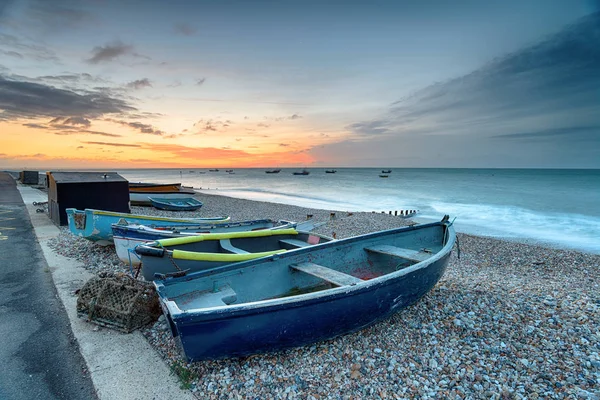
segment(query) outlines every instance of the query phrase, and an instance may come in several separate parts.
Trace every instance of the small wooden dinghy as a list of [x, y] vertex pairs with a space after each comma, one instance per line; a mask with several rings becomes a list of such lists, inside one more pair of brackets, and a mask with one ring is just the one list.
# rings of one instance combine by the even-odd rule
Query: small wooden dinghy
[[180, 218], [171, 218], [141, 215], [132, 214], [101, 210], [92, 209], [78, 210], [74, 208], [66, 208], [69, 230], [75, 235], [96, 242], [101, 245], [108, 245], [113, 243], [112, 229], [111, 225], [119, 222], [122, 218], [129, 223], [136, 223], [153, 227], [181, 225], [197, 225], [203, 223], [212, 223], [227, 222], [229, 217]]
[[299, 223], [288, 221], [276, 221], [268, 219], [235, 222], [217, 223], [206, 223], [197, 225], [181, 226], [166, 226], [159, 229], [137, 224], [127, 224], [124, 220], [112, 225], [113, 238], [117, 255], [121, 261], [132, 266], [139, 266], [141, 261], [140, 257], [136, 254], [134, 250], [137, 245], [156, 241], [162, 239], [180, 237], [186, 237], [210, 233], [241, 232], [269, 229], [275, 230], [293, 228], [304, 231], [310, 231], [319, 224], [310, 220]]
[[447, 216], [440, 222], [400, 228], [338, 240], [258, 259], [198, 272], [187, 276], [154, 281], [164, 313], [174, 336], [188, 360], [200, 360], [242, 356], [310, 344], [361, 329], [382, 319], [417, 301], [433, 288], [445, 272], [455, 239], [455, 232]]
[[203, 204], [202, 202], [192, 197], [177, 199], [158, 197], [148, 197], [148, 198], [153, 206], [158, 209], [172, 211], [193, 211], [199, 209]]
[[181, 237], [161, 240], [136, 246], [134, 250], [141, 258], [143, 276], [147, 281], [171, 275], [178, 275], [218, 267], [229, 264], [272, 255], [303, 247], [307, 247], [332, 240], [332, 238], [321, 235], [298, 231], [294, 229], [281, 229], [279, 230], [264, 230], [245, 232], [212, 233], [188, 237]]

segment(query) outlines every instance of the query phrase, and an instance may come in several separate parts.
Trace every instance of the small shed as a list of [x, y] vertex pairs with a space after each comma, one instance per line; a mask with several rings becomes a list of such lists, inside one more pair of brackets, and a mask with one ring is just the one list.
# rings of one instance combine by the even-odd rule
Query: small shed
[[39, 181], [39, 172], [37, 171], [21, 171], [20, 174], [20, 179], [21, 183], [26, 184], [37, 185]]
[[115, 172], [47, 172], [48, 196], [48, 208], [50, 217], [56, 225], [68, 225], [66, 208], [76, 208], [82, 210], [87, 208], [129, 213], [129, 185], [127, 180]]

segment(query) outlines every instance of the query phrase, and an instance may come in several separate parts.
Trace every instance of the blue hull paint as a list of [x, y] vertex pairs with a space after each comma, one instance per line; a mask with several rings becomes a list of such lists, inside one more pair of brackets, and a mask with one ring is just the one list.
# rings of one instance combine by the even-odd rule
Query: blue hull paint
[[158, 209], [170, 211], [194, 211], [200, 208], [204, 204], [201, 202], [191, 197], [190, 198], [174, 199], [168, 199], [156, 197], [148, 197], [152, 205], [153, 206]]
[[[261, 267], [272, 271], [273, 281], [253, 284], [256, 288], [276, 285], [279, 268], [287, 269], [291, 265], [308, 261], [333, 267], [334, 260], [348, 256], [342, 263], [361, 258], [365, 247], [380, 240], [394, 231], [400, 234], [406, 232], [417, 249], [419, 245], [429, 244], [425, 238], [417, 237], [412, 230], [434, 228], [435, 223], [412, 227], [385, 231], [318, 245], [308, 249], [300, 249], [284, 254], [192, 274], [187, 277], [177, 278], [155, 283], [163, 309], [175, 337], [188, 359], [193, 361], [198, 360], [235, 357], [305, 345], [359, 330], [380, 320], [417, 301], [433, 288], [445, 272], [456, 234], [450, 225], [440, 233], [440, 247], [428, 260], [349, 286], [342, 286], [316, 292], [272, 299], [257, 300], [246, 303], [204, 307], [194, 307], [192, 303], [199, 300], [193, 297], [193, 291], [221, 282], [235, 286], [236, 275], [243, 275], [242, 281], [245, 286], [253, 286], [252, 278], [254, 274], [261, 274]], [[245, 287], [234, 287], [243, 296]], [[403, 241], [394, 240], [393, 245], [398, 245]], [[301, 278], [295, 276], [295, 282], [299, 282]]]
[[107, 245], [112, 243], [112, 229], [111, 225], [119, 222], [119, 220], [124, 219], [129, 223], [141, 224], [153, 227], [181, 225], [197, 225], [202, 223], [213, 222], [218, 223], [219, 221], [226, 222], [230, 217], [196, 218], [165, 218], [114, 212], [101, 210], [87, 209], [83, 211], [72, 208], [66, 209], [69, 228], [74, 235], [79, 236], [103, 245]]

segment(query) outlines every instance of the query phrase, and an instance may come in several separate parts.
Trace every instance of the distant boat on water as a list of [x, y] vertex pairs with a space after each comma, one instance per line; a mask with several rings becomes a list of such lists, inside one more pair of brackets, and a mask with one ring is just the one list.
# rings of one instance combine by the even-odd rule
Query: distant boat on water
[[329, 173], [335, 173], [338, 171], [334, 169], [330, 170], [327, 170], [324, 172]]
[[388, 174], [392, 172], [391, 169], [389, 170], [382, 170], [381, 173], [384, 174]]
[[387, 178], [390, 176], [386, 174], [380, 174], [379, 177], [382, 178]]
[[229, 169], [229, 170], [224, 171], [228, 173], [232, 173], [235, 171], [233, 169]]
[[280, 172], [282, 170], [280, 169], [276, 169], [272, 170], [266, 170], [265, 173], [270, 174], [275, 174]]
[[209, 169], [209, 172], [219, 172], [219, 169]]
[[305, 169], [300, 172], [293, 172], [293, 175], [309, 175], [310, 172], [307, 170]]

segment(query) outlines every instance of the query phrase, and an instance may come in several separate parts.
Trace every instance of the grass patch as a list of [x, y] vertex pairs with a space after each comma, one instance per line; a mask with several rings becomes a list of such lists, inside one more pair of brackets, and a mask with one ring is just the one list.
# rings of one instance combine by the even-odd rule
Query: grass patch
[[191, 389], [191, 385], [193, 380], [193, 375], [191, 371], [182, 363], [177, 361], [170, 365], [171, 372], [177, 375], [180, 381], [180, 388], [187, 390]]

